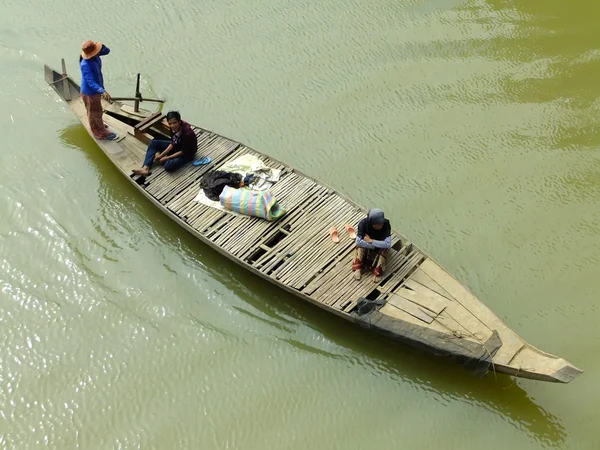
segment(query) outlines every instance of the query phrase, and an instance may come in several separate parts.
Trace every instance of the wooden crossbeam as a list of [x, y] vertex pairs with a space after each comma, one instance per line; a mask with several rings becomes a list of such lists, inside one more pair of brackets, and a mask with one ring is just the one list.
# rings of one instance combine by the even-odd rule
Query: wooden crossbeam
[[139, 131], [142, 132], [144, 131], [155, 123], [161, 120], [163, 115], [161, 112], [155, 112], [143, 120], [138, 123], [134, 128]]

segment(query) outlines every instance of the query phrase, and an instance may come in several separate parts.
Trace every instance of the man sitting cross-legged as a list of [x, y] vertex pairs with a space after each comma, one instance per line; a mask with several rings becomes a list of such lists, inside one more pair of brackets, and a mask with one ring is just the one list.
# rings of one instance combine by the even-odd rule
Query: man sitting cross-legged
[[359, 222], [356, 240], [355, 257], [352, 266], [354, 273], [354, 277], [357, 281], [361, 279], [361, 270], [364, 268], [368, 270], [372, 268], [373, 278], [373, 282], [379, 282], [385, 267], [388, 251], [391, 246], [391, 226], [389, 220], [385, 219], [384, 212], [379, 209], [371, 209], [366, 217]]

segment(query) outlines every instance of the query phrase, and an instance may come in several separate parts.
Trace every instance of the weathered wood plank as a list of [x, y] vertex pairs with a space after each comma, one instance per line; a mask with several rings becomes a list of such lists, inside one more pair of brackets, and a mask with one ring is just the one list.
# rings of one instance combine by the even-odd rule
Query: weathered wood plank
[[391, 305], [388, 306], [387, 304], [379, 309], [379, 312], [393, 318], [395, 318], [423, 327], [423, 330], [428, 329], [437, 331], [443, 333], [448, 333], [449, 338], [454, 338], [447, 328], [438, 322], [437, 318], [430, 323], [427, 323], [400, 309]]
[[141, 118], [144, 118], [151, 114], [150, 112], [142, 110], [140, 110], [136, 112], [133, 107], [134, 106], [126, 105], [122, 105], [120, 109], [128, 114], [133, 116], [137, 116]]
[[451, 301], [453, 297], [434, 280], [427, 274], [421, 269], [417, 269], [411, 277], [411, 279], [420, 284], [443, 296]]
[[340, 253], [344, 253], [355, 245], [354, 240], [341, 238], [340, 243], [336, 244], [330, 238], [328, 233], [323, 233], [322, 237], [317, 243], [316, 249], [308, 247], [300, 252], [297, 256], [298, 260], [282, 268], [277, 275], [281, 282], [299, 288], [303, 286], [333, 260], [335, 260]]
[[384, 307], [388, 305], [400, 309], [424, 322], [428, 324], [432, 323], [435, 317], [435, 315], [427, 312], [427, 310], [420, 308], [415, 304], [408, 300], [400, 296], [391, 293], [388, 297], [388, 302]]
[[460, 319], [461, 323], [468, 323], [472, 319], [480, 323], [485, 327], [491, 330], [497, 330], [504, 344], [498, 352], [501, 358], [500, 361], [510, 360], [516, 351], [518, 351], [523, 343], [521, 339], [501, 321], [484, 305], [476, 299], [474, 295], [470, 292], [454, 278], [446, 272], [433, 260], [428, 259], [419, 267], [452, 296], [454, 300], [451, 304], [457, 303], [451, 308], [446, 309], [458, 315], [461, 310], [465, 312]]
[[401, 297], [425, 308], [438, 315], [446, 306], [445, 304], [439, 303], [436, 301], [437, 299], [428, 298], [410, 289], [403, 287], [392, 292], [392, 294]]
[[141, 146], [138, 140], [130, 136], [128, 136], [120, 142], [121, 144], [126, 146], [135, 157], [136, 160], [139, 161], [139, 166], [141, 167], [145, 157], [146, 149]]
[[161, 112], [154, 112], [142, 120], [137, 124], [133, 127], [141, 132], [145, 131], [150, 126], [159, 120], [161, 120], [162, 116], [163, 116]]
[[462, 312], [452, 308], [452, 305], [446, 308], [436, 317], [435, 322], [445, 327], [448, 332], [449, 333], [460, 338], [465, 338], [470, 339], [476, 342], [483, 343], [492, 335], [492, 330], [491, 330], [475, 320], [472, 316], [466, 315]]
[[133, 163], [138, 165], [139, 167], [143, 161], [136, 149], [130, 143], [130, 139], [126, 137], [126, 138], [119, 141], [119, 143], [123, 149], [128, 155], [131, 159]]
[[408, 299], [421, 305], [439, 314], [446, 306], [450, 300], [425, 287], [414, 281], [409, 279], [404, 283], [404, 287], [393, 292], [402, 296], [409, 295]]

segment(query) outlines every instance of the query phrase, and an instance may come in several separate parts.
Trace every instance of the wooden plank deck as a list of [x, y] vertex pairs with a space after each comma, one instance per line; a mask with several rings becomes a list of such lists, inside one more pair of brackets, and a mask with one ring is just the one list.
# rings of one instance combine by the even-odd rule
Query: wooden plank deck
[[[359, 282], [352, 278], [351, 264], [353, 257], [354, 242], [341, 230], [339, 244], [330, 239], [328, 231], [332, 225], [343, 231], [346, 223], [355, 225], [366, 215], [363, 211], [333, 191], [311, 179], [297, 174], [290, 168], [239, 143], [193, 126], [198, 139], [197, 158], [208, 155], [212, 162], [204, 166], [188, 165], [170, 174], [159, 166], [152, 169], [151, 173], [139, 182], [148, 194], [206, 238], [235, 257], [278, 282], [325, 305], [347, 313], [354, 308], [359, 297], [377, 298], [400, 286], [426, 257], [407, 242], [401, 242], [399, 236], [392, 236], [396, 245], [390, 251], [386, 270], [380, 282], [374, 283], [371, 276], [365, 275]], [[230, 214], [204, 205], [193, 200], [198, 193], [200, 179], [205, 173], [248, 153], [258, 156], [267, 166], [282, 170], [280, 180], [270, 189], [288, 213], [277, 222], [269, 222], [258, 218]], [[141, 167], [146, 147], [130, 133], [125, 133], [124, 139], [120, 142], [129, 157]]]

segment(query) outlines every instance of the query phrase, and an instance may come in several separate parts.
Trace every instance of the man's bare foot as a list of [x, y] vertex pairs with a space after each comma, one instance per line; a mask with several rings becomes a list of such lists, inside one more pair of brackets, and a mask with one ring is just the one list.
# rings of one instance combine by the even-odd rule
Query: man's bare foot
[[359, 270], [355, 270], [353, 274], [354, 279], [358, 281], [361, 279], [361, 271]]
[[133, 172], [134, 174], [139, 175], [147, 176], [149, 173], [149, 168], [145, 167], [144, 167], [140, 169], [134, 169]]
[[382, 268], [380, 266], [373, 268], [373, 282], [375, 283], [379, 283], [381, 280], [381, 276], [383, 272]]

